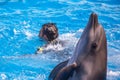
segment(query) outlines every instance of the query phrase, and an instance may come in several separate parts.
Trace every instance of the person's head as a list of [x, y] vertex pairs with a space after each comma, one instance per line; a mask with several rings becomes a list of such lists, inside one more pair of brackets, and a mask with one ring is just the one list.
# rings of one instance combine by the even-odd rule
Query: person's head
[[51, 41], [55, 40], [58, 36], [58, 30], [55, 24], [53, 23], [45, 23], [47, 24], [43, 24], [41, 29], [39, 33], [39, 37], [40, 37], [46, 40], [47, 41], [51, 42]]

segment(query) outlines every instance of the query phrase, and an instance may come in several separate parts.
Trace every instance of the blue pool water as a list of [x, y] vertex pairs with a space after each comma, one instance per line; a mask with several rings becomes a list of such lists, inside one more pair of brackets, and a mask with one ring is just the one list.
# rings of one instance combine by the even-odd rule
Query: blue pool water
[[[52, 69], [60, 62], [65, 60], [71, 56], [74, 50], [75, 45], [80, 37], [81, 34], [88, 21], [89, 15], [93, 12], [97, 13], [99, 17], [99, 21], [103, 26], [106, 32], [108, 47], [108, 63], [107, 76], [107, 80], [120, 80], [120, 1], [118, 0], [97, 0], [99, 1], [93, 0], [0, 0], [0, 80], [47, 80], [49, 74]], [[44, 41], [38, 38], [38, 34], [41, 27], [43, 23], [47, 23], [50, 22], [55, 22], [59, 30], [60, 36], [59, 34], [59, 39], [68, 41], [67, 46], [68, 47], [63, 47], [57, 46], [58, 50], [54, 52], [48, 52], [45, 54], [40, 54], [36, 55], [34, 54], [38, 46], [42, 46], [46, 43]], [[52, 47], [53, 48], [55, 47], [53, 46], [49, 46], [48, 49]], [[65, 52], [70, 55], [64, 55]], [[62, 54], [56, 54], [54, 53], [59, 53], [58, 52]], [[68, 48], [72, 50], [65, 49]]]

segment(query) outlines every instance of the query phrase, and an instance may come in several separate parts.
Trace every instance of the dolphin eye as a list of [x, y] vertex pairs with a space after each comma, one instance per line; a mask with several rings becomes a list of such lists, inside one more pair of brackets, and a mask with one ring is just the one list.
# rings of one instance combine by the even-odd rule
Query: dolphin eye
[[96, 49], [97, 48], [97, 44], [96, 43], [92, 43], [92, 49]]

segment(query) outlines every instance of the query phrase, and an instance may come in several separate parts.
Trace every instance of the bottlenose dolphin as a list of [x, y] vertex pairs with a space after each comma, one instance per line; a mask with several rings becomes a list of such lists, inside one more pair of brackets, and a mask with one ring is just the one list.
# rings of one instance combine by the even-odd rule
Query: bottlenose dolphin
[[77, 44], [74, 52], [71, 58], [68, 60], [61, 63], [54, 68], [49, 76], [49, 80], [106, 80], [107, 64], [107, 46], [106, 35], [104, 30], [101, 24], [98, 23], [98, 19], [97, 14], [93, 13], [90, 16], [88, 23], [82, 34], [80, 39]]

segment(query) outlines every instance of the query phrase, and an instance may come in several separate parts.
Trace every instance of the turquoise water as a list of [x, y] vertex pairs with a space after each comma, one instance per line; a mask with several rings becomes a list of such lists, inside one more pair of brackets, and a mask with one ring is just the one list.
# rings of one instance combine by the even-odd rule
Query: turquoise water
[[[120, 1], [118, 0], [87, 0], [89, 1], [83, 0], [67, 0], [69, 1], [63, 0], [0, 0], [0, 80], [47, 80], [47, 78], [50, 72], [54, 67], [56, 65], [60, 62], [65, 60], [70, 57], [74, 50], [75, 45], [80, 37], [81, 34], [88, 21], [89, 15], [93, 12], [97, 13], [99, 17], [99, 21], [103, 26], [106, 32], [107, 39], [108, 45], [108, 65], [107, 76], [107, 80], [120, 80]], [[56, 51], [47, 52], [46, 54], [40, 54], [36, 55], [34, 54], [38, 46], [42, 46], [46, 43], [44, 41], [38, 38], [38, 34], [40, 29], [43, 24], [49, 22], [55, 22], [59, 30], [59, 39], [68, 41], [67, 46], [68, 47], [62, 47], [58, 45]], [[55, 47], [50, 45], [47, 49]], [[59, 53], [60, 54], [55, 54], [55, 53]], [[67, 52], [68, 56], [65, 52]]]

